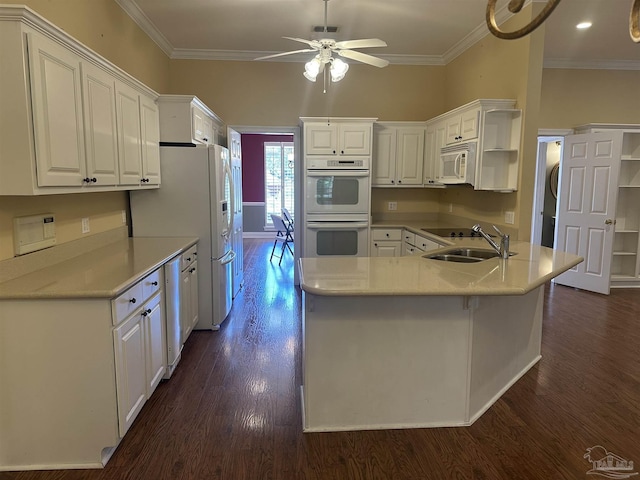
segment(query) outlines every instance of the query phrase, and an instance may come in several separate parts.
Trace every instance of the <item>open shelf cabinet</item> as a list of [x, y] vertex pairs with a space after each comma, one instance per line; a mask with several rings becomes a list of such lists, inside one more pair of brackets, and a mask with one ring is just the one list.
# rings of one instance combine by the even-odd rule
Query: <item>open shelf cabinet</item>
[[517, 189], [522, 123], [522, 110], [502, 108], [486, 110], [483, 114], [481, 134], [476, 170], [475, 190], [486, 190], [511, 192]]

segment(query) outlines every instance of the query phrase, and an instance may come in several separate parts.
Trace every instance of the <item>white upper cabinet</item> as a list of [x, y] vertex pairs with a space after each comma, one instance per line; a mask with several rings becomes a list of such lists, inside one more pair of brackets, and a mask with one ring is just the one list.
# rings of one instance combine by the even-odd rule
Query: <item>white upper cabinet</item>
[[442, 188], [445, 186], [439, 180], [439, 174], [440, 152], [441, 148], [445, 146], [446, 126], [446, 122], [441, 121], [437, 122], [428, 122], [426, 127], [425, 136], [425, 149], [423, 173], [423, 185], [426, 187], [435, 187]]
[[422, 185], [423, 181], [424, 150], [425, 140], [425, 126], [423, 122], [378, 122], [374, 127], [374, 148], [372, 182], [372, 186], [394, 186], [398, 187]]
[[446, 145], [470, 141], [478, 137], [480, 107], [474, 106], [462, 110], [461, 112], [452, 114], [446, 121]]
[[314, 122], [303, 118], [304, 126], [304, 137], [305, 153], [308, 155], [325, 155], [329, 156], [354, 155], [367, 156], [371, 154], [372, 131], [372, 123], [375, 119], [363, 119], [368, 121], [364, 123], [358, 123], [347, 120], [343, 121], [332, 120], [321, 122]]
[[85, 183], [89, 186], [115, 185], [119, 184], [118, 152], [115, 101], [115, 80], [108, 72], [88, 62], [83, 62], [81, 66], [83, 86], [84, 122], [85, 128], [86, 161], [87, 165]]
[[3, 6], [3, 20], [0, 32], [0, 56], [2, 63], [0, 70], [0, 111], [12, 113], [0, 118], [0, 143], [2, 147], [0, 159], [0, 195], [33, 195], [157, 188], [159, 182], [158, 139], [158, 116], [156, 107], [144, 109], [155, 102], [157, 94], [26, 7]]
[[36, 34], [27, 34], [28, 40], [32, 104], [38, 108], [33, 108], [33, 120], [35, 147], [35, 153], [37, 161], [37, 181], [39, 186], [81, 186], [86, 175], [86, 165], [81, 86], [80, 57], [53, 41]]
[[158, 99], [160, 122], [160, 142], [170, 144], [203, 144], [210, 145], [218, 143], [223, 124], [222, 120], [198, 98], [192, 95], [161, 95]]

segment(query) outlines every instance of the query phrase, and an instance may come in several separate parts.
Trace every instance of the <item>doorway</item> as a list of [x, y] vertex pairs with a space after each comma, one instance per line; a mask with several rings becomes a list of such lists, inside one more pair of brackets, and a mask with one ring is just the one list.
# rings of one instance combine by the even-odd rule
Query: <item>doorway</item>
[[540, 130], [538, 139], [536, 179], [534, 195], [531, 232], [531, 243], [551, 248], [555, 246], [555, 224], [557, 201], [557, 185], [559, 169], [563, 154], [564, 137], [573, 133], [572, 130]]
[[[243, 206], [244, 238], [272, 238], [276, 234], [268, 226], [265, 230], [265, 223], [267, 206], [266, 187], [265, 144], [279, 142], [292, 143], [294, 169], [293, 182], [288, 191], [289, 203], [293, 198], [293, 206], [292, 211], [300, 211], [301, 199], [301, 178], [300, 131], [299, 127], [284, 126], [280, 127], [240, 126], [230, 126], [236, 131], [240, 133], [243, 146]], [[300, 239], [299, 228], [299, 222], [294, 222], [294, 260], [297, 265]], [[252, 137], [260, 137], [256, 143], [260, 146], [254, 146], [253, 152], [245, 151], [246, 140]], [[299, 284], [298, 273], [297, 269], [293, 269], [295, 285]]]

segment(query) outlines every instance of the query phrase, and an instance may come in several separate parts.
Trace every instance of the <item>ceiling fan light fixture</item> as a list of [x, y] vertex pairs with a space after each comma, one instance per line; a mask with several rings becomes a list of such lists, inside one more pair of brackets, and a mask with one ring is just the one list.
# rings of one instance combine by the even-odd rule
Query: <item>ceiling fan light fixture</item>
[[332, 82], [337, 82], [344, 78], [350, 66], [345, 62], [338, 58], [332, 60], [330, 69], [331, 77]]
[[303, 73], [304, 77], [313, 82], [315, 82], [316, 78], [320, 71], [321, 63], [319, 59], [316, 57], [311, 60], [305, 64], [305, 72]]

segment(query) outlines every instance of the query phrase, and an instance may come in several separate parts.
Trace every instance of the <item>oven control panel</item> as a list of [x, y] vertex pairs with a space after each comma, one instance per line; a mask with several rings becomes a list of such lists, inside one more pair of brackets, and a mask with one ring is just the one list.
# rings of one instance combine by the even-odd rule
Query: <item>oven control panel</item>
[[369, 157], [342, 158], [338, 159], [334, 158], [314, 158], [306, 157], [307, 163], [306, 168], [310, 170], [332, 169], [359, 170], [369, 170], [370, 162]]

